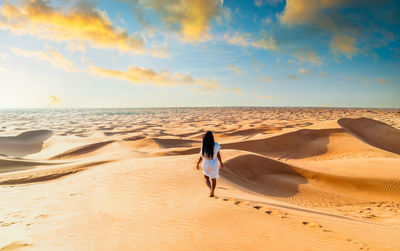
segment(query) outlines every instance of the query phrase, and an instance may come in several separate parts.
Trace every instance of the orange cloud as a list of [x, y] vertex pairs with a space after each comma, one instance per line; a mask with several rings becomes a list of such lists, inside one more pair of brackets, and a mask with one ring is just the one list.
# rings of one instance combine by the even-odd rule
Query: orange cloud
[[390, 82], [386, 79], [382, 78], [378, 78], [377, 80], [378, 84], [382, 85], [387, 83]]
[[56, 96], [52, 95], [49, 96], [50, 99], [48, 105], [48, 107], [51, 106], [58, 104], [60, 101]]
[[310, 72], [308, 69], [302, 68], [298, 70], [299, 74], [304, 75], [311, 73]]
[[233, 65], [229, 65], [229, 69], [233, 71], [237, 74], [243, 74], [243, 71], [237, 67]]
[[321, 58], [320, 57], [315, 51], [311, 51], [299, 49], [293, 53], [293, 56], [297, 59], [303, 62], [308, 62], [319, 65], [322, 64]]
[[281, 23], [288, 25], [292, 25], [296, 26], [301, 25], [313, 23], [316, 25], [321, 25], [321, 23], [315, 23], [324, 19], [329, 22], [322, 25], [330, 25], [329, 19], [322, 13], [324, 9], [340, 5], [347, 0], [286, 0], [286, 5], [283, 13], [280, 17]]
[[95, 9], [94, 6], [81, 5], [73, 6], [67, 10], [60, 8], [53, 8], [47, 0], [22, 0], [20, 5], [11, 5], [8, 1], [4, 0], [4, 4], [0, 8], [0, 28], [10, 30], [17, 34], [30, 34], [45, 39], [62, 42], [67, 42], [73, 47], [80, 48], [87, 45], [97, 48], [106, 49], [116, 49], [122, 52], [145, 52], [144, 39], [137, 34], [129, 35], [121, 28], [113, 26], [106, 13]]
[[237, 32], [233, 35], [229, 35], [228, 33], [224, 35], [224, 38], [228, 43], [233, 44], [238, 46], [260, 48], [266, 50], [276, 50], [278, 49], [274, 38], [265, 34], [264, 33], [261, 39], [255, 40], [251, 38], [250, 34]]
[[92, 65], [91, 70], [93, 74], [106, 78], [115, 78], [124, 80], [134, 84], [146, 85], [165, 86], [169, 87], [173, 86], [184, 85], [191, 86], [196, 88], [200, 91], [218, 91], [222, 89], [222, 88], [218, 81], [206, 79], [199, 79], [191, 77], [190, 75], [178, 73], [171, 73], [165, 70], [160, 72], [157, 72], [150, 68], [144, 68], [136, 66], [131, 66], [125, 71], [121, 71], [101, 68]]
[[[205, 41], [210, 39], [209, 28], [212, 19], [216, 18], [221, 12], [223, 0], [168, 0], [164, 1], [154, 0], [126, 0], [124, 1], [136, 4], [139, 3], [142, 7], [154, 10], [154, 11], [160, 15], [164, 23], [169, 27], [173, 27], [178, 25], [178, 31], [183, 37], [184, 41], [193, 42]], [[144, 14], [140, 13], [135, 13], [143, 23], [144, 22], [143, 18]]]
[[335, 9], [349, 2], [345, 0], [287, 0], [284, 11], [280, 16], [280, 21], [281, 23], [290, 27], [301, 26], [308, 26], [317, 28], [321, 30], [321, 32], [328, 32], [332, 34], [331, 47], [332, 51], [345, 55], [350, 58], [357, 52], [356, 41], [355, 37], [359, 31], [350, 25], [346, 26], [340, 20], [340, 14], [330, 15], [326, 15], [324, 11]]
[[332, 40], [331, 43], [331, 47], [334, 52], [339, 53], [345, 54], [348, 58], [351, 58], [357, 51], [356, 42], [355, 38], [349, 36], [343, 35], [335, 35]]
[[56, 50], [50, 47], [51, 46], [46, 46], [46, 51], [30, 51], [24, 50], [20, 48], [11, 47], [10, 49], [12, 53], [18, 56], [24, 56], [22, 57], [32, 58], [41, 61], [46, 61], [50, 63], [54, 68], [59, 69], [63, 69], [68, 72], [73, 72], [79, 70], [75, 67], [74, 63], [68, 60], [64, 57]]

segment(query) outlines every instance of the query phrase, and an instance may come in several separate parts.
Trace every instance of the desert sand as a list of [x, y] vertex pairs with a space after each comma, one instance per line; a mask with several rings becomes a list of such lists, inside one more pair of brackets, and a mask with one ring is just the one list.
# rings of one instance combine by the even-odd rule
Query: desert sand
[[[0, 250], [235, 250], [400, 250], [400, 109], [288, 108], [232, 108], [107, 109], [47, 110], [4, 110], [0, 112]], [[195, 168], [202, 137], [207, 130], [211, 130], [222, 148], [221, 153], [225, 166], [217, 183], [216, 196], [211, 198], [200, 171]]]

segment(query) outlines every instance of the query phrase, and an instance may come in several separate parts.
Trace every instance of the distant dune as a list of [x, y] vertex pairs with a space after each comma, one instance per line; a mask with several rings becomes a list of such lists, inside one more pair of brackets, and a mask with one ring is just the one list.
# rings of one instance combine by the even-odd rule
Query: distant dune
[[24, 132], [18, 135], [19, 136], [0, 137], [0, 153], [11, 156], [16, 157], [22, 157], [30, 154], [39, 152], [42, 148], [43, 142], [52, 136], [54, 132], [47, 130], [36, 130], [34, 131], [30, 131]]
[[338, 120], [338, 125], [340, 125], [347, 131], [361, 140], [369, 144], [378, 148], [398, 154], [400, 154], [400, 130], [379, 121], [367, 118], [362, 118], [354, 119], [345, 118]]

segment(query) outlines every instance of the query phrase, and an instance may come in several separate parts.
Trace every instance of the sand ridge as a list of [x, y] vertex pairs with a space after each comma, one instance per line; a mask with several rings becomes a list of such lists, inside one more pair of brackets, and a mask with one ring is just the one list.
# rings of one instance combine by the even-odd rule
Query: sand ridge
[[354, 135], [358, 138], [367, 143], [378, 148], [398, 154], [400, 154], [400, 130], [397, 129], [379, 121], [367, 118], [363, 118], [353, 119], [344, 118], [339, 120], [338, 119], [338, 123], [348, 132]]

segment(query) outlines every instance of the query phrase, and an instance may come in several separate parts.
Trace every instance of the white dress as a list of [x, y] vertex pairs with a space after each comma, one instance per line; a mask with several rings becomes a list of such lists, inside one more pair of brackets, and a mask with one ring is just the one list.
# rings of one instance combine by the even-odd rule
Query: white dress
[[210, 178], [219, 178], [219, 165], [217, 157], [217, 155], [221, 148], [219, 144], [215, 142], [214, 147], [214, 154], [212, 159], [208, 157], [202, 155], [202, 148], [201, 146], [200, 153], [200, 154], [202, 158], [202, 166], [203, 174], [209, 177]]

